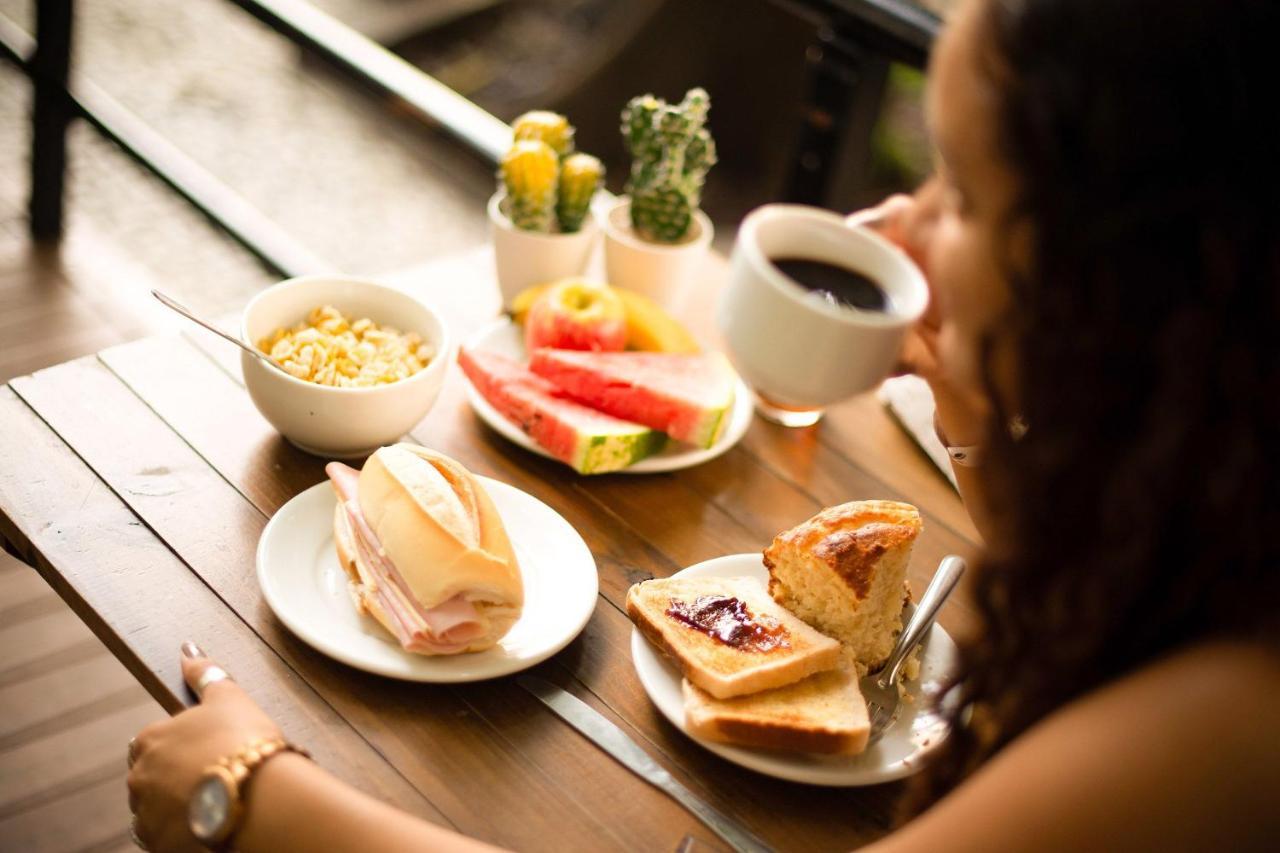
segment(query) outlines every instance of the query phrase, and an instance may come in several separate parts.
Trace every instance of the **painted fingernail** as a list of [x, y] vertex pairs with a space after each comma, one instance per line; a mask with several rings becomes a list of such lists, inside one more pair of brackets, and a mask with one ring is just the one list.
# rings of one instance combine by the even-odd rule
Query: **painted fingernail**
[[189, 658], [202, 658], [206, 656], [203, 650], [196, 644], [190, 641], [187, 641], [181, 644], [181, 652], [184, 657]]

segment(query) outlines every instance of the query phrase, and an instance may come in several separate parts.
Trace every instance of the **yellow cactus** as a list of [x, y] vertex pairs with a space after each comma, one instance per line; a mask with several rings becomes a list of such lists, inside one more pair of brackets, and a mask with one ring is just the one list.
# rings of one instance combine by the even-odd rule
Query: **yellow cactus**
[[565, 157], [574, 150], [574, 129], [565, 116], [546, 110], [534, 110], [526, 113], [517, 118], [512, 124], [515, 140], [539, 140], [551, 146], [559, 157]]
[[583, 153], [575, 153], [562, 160], [557, 207], [557, 215], [561, 230], [565, 232], [577, 232], [589, 211], [591, 201], [603, 179], [604, 167], [599, 158]]
[[553, 148], [542, 140], [518, 140], [503, 158], [501, 165], [501, 177], [508, 195], [506, 212], [517, 227], [524, 230], [550, 232], [555, 219], [555, 210], [559, 172], [559, 160]]

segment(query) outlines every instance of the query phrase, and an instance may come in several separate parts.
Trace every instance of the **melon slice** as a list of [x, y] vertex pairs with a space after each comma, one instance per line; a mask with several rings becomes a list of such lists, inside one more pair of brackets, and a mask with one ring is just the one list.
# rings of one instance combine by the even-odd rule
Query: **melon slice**
[[539, 349], [532, 354], [530, 370], [549, 380], [573, 398], [605, 413], [663, 431], [675, 439], [706, 448], [714, 444], [726, 425], [734, 401], [735, 375], [724, 356], [718, 353], [683, 354], [639, 352], [585, 352], [556, 349]]
[[606, 473], [624, 468], [662, 448], [666, 437], [645, 426], [619, 419], [576, 402], [547, 380], [535, 375], [514, 359], [490, 351], [462, 348], [458, 356], [459, 365], [479, 393], [499, 412], [549, 453], [584, 474]]

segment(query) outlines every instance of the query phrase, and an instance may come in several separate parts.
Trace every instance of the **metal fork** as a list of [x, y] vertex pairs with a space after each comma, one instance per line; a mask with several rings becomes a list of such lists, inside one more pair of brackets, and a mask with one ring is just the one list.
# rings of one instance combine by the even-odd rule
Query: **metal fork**
[[902, 667], [910, 653], [927, 634], [934, 622], [938, 611], [957, 584], [967, 567], [963, 559], [953, 554], [943, 559], [883, 667], [876, 673], [866, 675], [860, 681], [860, 689], [867, 703], [870, 726], [868, 746], [878, 741], [898, 717], [900, 698], [897, 682]]

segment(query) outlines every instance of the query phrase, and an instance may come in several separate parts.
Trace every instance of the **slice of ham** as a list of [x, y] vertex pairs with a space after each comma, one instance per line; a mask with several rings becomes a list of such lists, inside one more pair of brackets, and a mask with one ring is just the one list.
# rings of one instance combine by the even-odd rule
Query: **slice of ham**
[[397, 639], [407, 651], [425, 654], [451, 654], [460, 652], [485, 633], [485, 628], [474, 605], [461, 593], [428, 609], [411, 593], [406, 581], [389, 558], [361, 513], [358, 500], [358, 471], [342, 463], [330, 462], [325, 469], [342, 503], [350, 524], [358, 555], [375, 583], [367, 584], [388, 617]]

